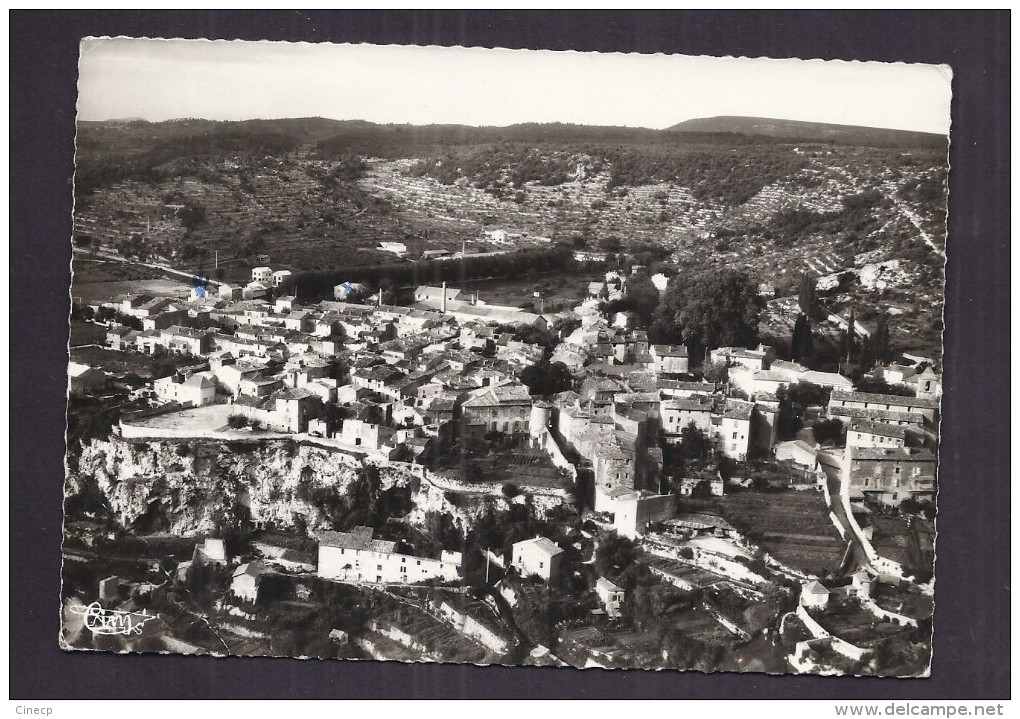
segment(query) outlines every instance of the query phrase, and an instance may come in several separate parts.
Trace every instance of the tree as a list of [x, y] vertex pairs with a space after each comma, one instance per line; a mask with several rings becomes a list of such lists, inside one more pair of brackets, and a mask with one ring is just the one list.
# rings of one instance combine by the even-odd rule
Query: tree
[[730, 268], [722, 268], [685, 278], [677, 276], [670, 280], [664, 297], [656, 313], [657, 318], [671, 324], [693, 354], [699, 354], [703, 348], [725, 346], [754, 346], [758, 341], [757, 329], [761, 312], [765, 305], [764, 299], [758, 294], [757, 287], [747, 272]]
[[838, 417], [826, 420], [821, 420], [815, 423], [812, 427], [812, 433], [816, 443], [821, 444], [825, 444], [831, 442], [839, 444], [845, 435], [843, 422]]
[[813, 338], [809, 319], [805, 314], [801, 313], [797, 317], [793, 330], [791, 343], [792, 357], [793, 361], [802, 361], [807, 362], [813, 353]]
[[596, 552], [596, 568], [600, 575], [604, 576], [609, 575], [618, 576], [627, 570], [637, 558], [639, 553], [638, 549], [634, 542], [627, 538], [613, 533], [599, 543]]
[[798, 302], [801, 312], [809, 318], [816, 318], [819, 308], [816, 291], [816, 283], [812, 277], [807, 273], [802, 273], [800, 280], [798, 291]]
[[704, 431], [697, 427], [693, 421], [681, 428], [681, 439], [679, 447], [679, 452], [682, 458], [686, 459], [699, 460], [704, 461], [709, 459], [713, 446], [711, 440]]
[[802, 382], [779, 388], [776, 393], [779, 404], [779, 410], [777, 422], [780, 439], [784, 440], [793, 438], [803, 425], [802, 419], [806, 410], [810, 406], [824, 406], [828, 401], [828, 393], [825, 388], [811, 383]]
[[893, 356], [890, 346], [890, 339], [887, 315], [882, 311], [878, 316], [876, 329], [871, 339], [871, 350], [875, 358], [879, 361], [887, 364], [892, 360]]
[[228, 427], [235, 429], [240, 429], [248, 425], [248, 419], [245, 415], [237, 414], [231, 414], [228, 418]]
[[206, 223], [207, 219], [205, 207], [200, 204], [188, 201], [180, 211], [178, 216], [184, 228], [189, 231], [193, 230]]
[[602, 239], [599, 244], [602, 249], [607, 252], [617, 252], [622, 248], [622, 244], [618, 236], [607, 236]]
[[842, 353], [845, 358], [845, 362], [850, 363], [855, 343], [855, 326], [856, 322], [854, 309], [851, 307], [846, 330], [843, 336], [843, 349]]
[[706, 381], [721, 384], [728, 382], [728, 367], [725, 361], [718, 361], [713, 363], [703, 370], [703, 376]]
[[533, 394], [546, 396], [569, 390], [573, 388], [573, 378], [567, 366], [561, 362], [550, 362], [545, 358], [538, 362], [525, 368], [520, 375], [521, 382], [528, 386], [529, 391]]

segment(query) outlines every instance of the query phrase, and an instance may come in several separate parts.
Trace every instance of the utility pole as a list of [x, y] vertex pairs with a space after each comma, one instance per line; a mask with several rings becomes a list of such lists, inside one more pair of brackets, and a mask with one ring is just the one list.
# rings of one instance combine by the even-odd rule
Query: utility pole
[[485, 551], [486, 561], [486, 567], [485, 582], [487, 586], [489, 582], [490, 553], [488, 546]]
[[218, 250], [215, 250], [215, 269], [218, 269]]

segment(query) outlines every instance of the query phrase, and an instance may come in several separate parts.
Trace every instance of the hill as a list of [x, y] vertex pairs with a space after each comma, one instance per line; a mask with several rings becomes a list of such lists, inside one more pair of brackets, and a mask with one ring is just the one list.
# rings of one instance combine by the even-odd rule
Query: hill
[[934, 148], [944, 146], [947, 138], [936, 134], [880, 128], [798, 121], [782, 119], [735, 116], [720, 116], [715, 117], [691, 119], [668, 128], [663, 132], [680, 134], [697, 133], [724, 133], [740, 135], [757, 136], [800, 142], [828, 142], [847, 145], [889, 147], [919, 147]]
[[[385, 125], [363, 121], [301, 118], [236, 122], [183, 119], [157, 123], [132, 120], [79, 123], [76, 158], [75, 247], [81, 251], [96, 249], [130, 259], [150, 257], [183, 269], [216, 264], [216, 279], [245, 282], [257, 254], [270, 254], [273, 269], [347, 271], [352, 278], [366, 266], [395, 266], [430, 251], [488, 253], [568, 247], [622, 253], [627, 262], [663, 271], [696, 274], [719, 264], [746, 269], [787, 298], [796, 292], [802, 272], [825, 279], [827, 307], [838, 312], [853, 305], [860, 322], [873, 323], [879, 307], [896, 316], [892, 340], [896, 348], [938, 357], [940, 343], [947, 170], [945, 147], [890, 146], [881, 143], [933, 141], [923, 134], [746, 118], [726, 118], [683, 123], [680, 131], [538, 123], [498, 127]], [[771, 335], [788, 338], [795, 312], [789, 307], [769, 322]], [[799, 132], [817, 139], [793, 138]]]

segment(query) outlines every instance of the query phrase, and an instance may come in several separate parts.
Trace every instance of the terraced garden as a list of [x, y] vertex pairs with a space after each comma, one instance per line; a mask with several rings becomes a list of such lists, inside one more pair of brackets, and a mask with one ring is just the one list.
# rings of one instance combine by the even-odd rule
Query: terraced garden
[[821, 576], [838, 569], [846, 547], [829, 518], [822, 495], [818, 492], [793, 490], [763, 491], [746, 490], [710, 499], [684, 500], [684, 511], [707, 512], [721, 515], [743, 533], [760, 544], [767, 552], [783, 563], [801, 571]]

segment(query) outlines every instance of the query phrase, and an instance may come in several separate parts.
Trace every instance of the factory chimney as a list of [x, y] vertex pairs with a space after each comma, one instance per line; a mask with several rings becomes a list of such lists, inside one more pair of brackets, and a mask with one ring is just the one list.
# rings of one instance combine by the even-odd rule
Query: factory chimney
[[445, 314], [447, 310], [447, 285], [446, 281], [443, 281], [442, 286], [442, 299], [441, 308], [443, 313]]

